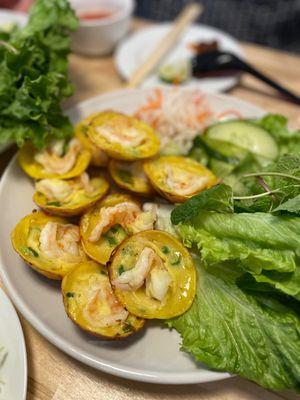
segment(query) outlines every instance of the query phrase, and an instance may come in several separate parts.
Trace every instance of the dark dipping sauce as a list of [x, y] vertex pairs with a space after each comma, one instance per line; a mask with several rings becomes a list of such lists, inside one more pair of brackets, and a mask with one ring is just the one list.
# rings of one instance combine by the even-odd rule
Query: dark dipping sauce
[[109, 18], [116, 13], [114, 12], [116, 11], [108, 10], [97, 10], [93, 11], [89, 11], [81, 13], [78, 16], [80, 20], [86, 20], [84, 21], [95, 20], [104, 19]]

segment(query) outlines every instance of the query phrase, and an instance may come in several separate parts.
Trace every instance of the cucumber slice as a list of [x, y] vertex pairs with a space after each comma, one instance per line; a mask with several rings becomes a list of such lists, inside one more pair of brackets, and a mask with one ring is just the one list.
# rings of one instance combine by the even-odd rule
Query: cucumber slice
[[191, 74], [191, 70], [190, 63], [188, 60], [181, 60], [170, 64], [166, 64], [162, 66], [159, 70], [159, 77], [161, 81], [172, 84], [180, 84], [184, 82], [189, 78]]
[[268, 132], [262, 128], [248, 121], [242, 120], [236, 121], [229, 121], [216, 124], [208, 128], [205, 133], [205, 137], [209, 139], [221, 141], [237, 146], [250, 152], [255, 155], [271, 160], [275, 160], [278, 155], [278, 148], [276, 142]]
[[244, 158], [248, 151], [231, 143], [225, 141], [212, 139], [206, 135], [202, 137], [198, 136], [194, 141], [194, 146], [203, 147], [208, 155], [213, 158], [217, 159], [221, 161], [233, 164], [238, 164], [240, 160]]

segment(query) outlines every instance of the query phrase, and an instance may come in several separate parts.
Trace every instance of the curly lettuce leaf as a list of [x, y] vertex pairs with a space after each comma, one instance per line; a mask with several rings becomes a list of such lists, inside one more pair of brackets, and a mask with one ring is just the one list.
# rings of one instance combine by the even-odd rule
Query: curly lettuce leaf
[[29, 21], [26, 27], [12, 32], [5, 46], [0, 46], [0, 144], [10, 141], [15, 141], [20, 147], [29, 139], [36, 147], [44, 147], [51, 138], [69, 138], [74, 131], [68, 118], [64, 116], [60, 105], [62, 101], [73, 93], [73, 87], [68, 78], [68, 65], [67, 56], [70, 51], [70, 40], [69, 33], [77, 27], [77, 19], [67, 0], [54, 0], [50, 2], [46, 0], [36, 0], [30, 11]]
[[279, 156], [286, 154], [296, 154], [300, 155], [300, 130], [293, 130], [289, 129], [288, 124], [288, 119], [284, 115], [278, 114], [267, 114], [262, 118], [258, 120], [253, 120], [252, 122], [257, 124], [267, 131], [273, 138], [276, 142], [278, 146], [279, 152]]
[[295, 131], [289, 130], [288, 125], [288, 120], [285, 116], [278, 114], [268, 114], [264, 117], [258, 121], [258, 124], [270, 133], [276, 141], [278, 145], [280, 155], [291, 153], [300, 155], [300, 130]]
[[[78, 22], [74, 12], [70, 5], [69, 1], [63, 0], [52, 0], [51, 2], [48, 0], [36, 0], [33, 4], [30, 10], [29, 21], [28, 25], [17, 34], [24, 38], [30, 37], [37, 33], [43, 34], [43, 39], [45, 40], [49, 39], [49, 35], [53, 38], [58, 31], [65, 31], [66, 35], [70, 30], [74, 30], [78, 27]], [[62, 47], [62, 43], [59, 44], [58, 37], [56, 41], [52, 41], [52, 46], [57, 46]], [[44, 32], [48, 32], [46, 36]]]
[[182, 349], [190, 354], [197, 360], [216, 370], [230, 372], [254, 381], [267, 388], [276, 390], [291, 389], [300, 390], [300, 320], [298, 315], [290, 308], [271, 297], [250, 295], [239, 288], [235, 283], [230, 271], [225, 266], [215, 267], [207, 271], [197, 262], [198, 279], [197, 294], [194, 302], [190, 309], [182, 316], [167, 321], [168, 326], [177, 330], [182, 338]]

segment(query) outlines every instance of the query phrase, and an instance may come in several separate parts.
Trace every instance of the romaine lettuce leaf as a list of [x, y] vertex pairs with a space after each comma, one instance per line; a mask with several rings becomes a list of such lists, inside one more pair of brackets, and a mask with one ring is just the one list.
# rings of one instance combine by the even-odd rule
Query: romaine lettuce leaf
[[240, 267], [249, 272], [260, 282], [266, 282], [280, 290], [300, 300], [300, 283], [299, 276], [300, 260], [300, 218], [285, 216], [275, 216], [265, 213], [242, 213], [238, 214], [220, 213], [209, 211], [202, 211], [197, 216], [187, 223], [182, 223], [177, 226], [177, 230], [187, 247], [198, 246], [203, 263], [208, 267], [226, 261], [232, 261], [232, 268]]
[[298, 315], [285, 305], [270, 297], [256, 296], [245, 293], [235, 284], [230, 271], [225, 266], [212, 268], [207, 271], [197, 262], [198, 280], [197, 295], [191, 308], [183, 315], [174, 319], [167, 321], [168, 326], [177, 330], [182, 337], [182, 349], [188, 352], [197, 360], [216, 370], [225, 371], [240, 375], [254, 381], [267, 388], [278, 390], [287, 389], [300, 390], [300, 320]]
[[299, 265], [293, 273], [279, 273], [275, 271], [264, 271], [260, 274], [252, 274], [255, 280], [260, 283], [265, 283], [270, 285], [276, 289], [288, 295], [293, 297], [298, 300], [300, 300], [300, 270]]

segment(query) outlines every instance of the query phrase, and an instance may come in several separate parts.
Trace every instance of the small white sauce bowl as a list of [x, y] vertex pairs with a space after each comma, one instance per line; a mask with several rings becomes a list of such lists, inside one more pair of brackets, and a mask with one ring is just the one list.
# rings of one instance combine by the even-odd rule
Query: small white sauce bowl
[[[77, 53], [89, 56], [99, 56], [111, 53], [116, 45], [127, 33], [130, 27], [131, 19], [135, 5], [134, 0], [69, 0], [79, 18], [79, 26], [76, 32], [72, 33], [72, 50]], [[80, 19], [80, 15], [91, 13], [103, 12], [106, 11], [113, 13], [110, 16], [92, 19]]]

